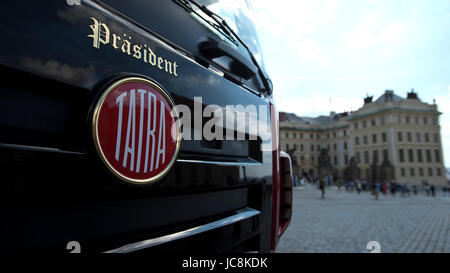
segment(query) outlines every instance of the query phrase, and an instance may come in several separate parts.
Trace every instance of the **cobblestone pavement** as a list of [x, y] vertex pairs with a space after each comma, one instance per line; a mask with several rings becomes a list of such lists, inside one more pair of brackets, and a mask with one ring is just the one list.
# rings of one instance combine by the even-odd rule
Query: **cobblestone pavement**
[[442, 191], [438, 191], [435, 198], [422, 195], [403, 198], [399, 196], [383, 195], [381, 193], [378, 201], [369, 193], [363, 191], [359, 196], [356, 192], [348, 193], [343, 189], [340, 193], [335, 187], [328, 188], [324, 200], [320, 199], [320, 191], [309, 185], [302, 189], [298, 187], [294, 189], [294, 203], [293, 218], [288, 228], [279, 242], [277, 252], [284, 253], [288, 252], [301, 253], [350, 253], [358, 253], [369, 252], [366, 248], [368, 241], [378, 241], [381, 246], [381, 252], [393, 253], [424, 252], [450, 253], [450, 197], [444, 197]]

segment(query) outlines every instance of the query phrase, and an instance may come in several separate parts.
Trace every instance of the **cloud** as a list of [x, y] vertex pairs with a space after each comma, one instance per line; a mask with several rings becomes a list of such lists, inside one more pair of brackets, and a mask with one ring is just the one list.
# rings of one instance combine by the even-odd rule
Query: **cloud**
[[34, 59], [30, 57], [25, 57], [21, 60], [21, 64], [28, 69], [32, 71], [54, 77], [59, 77], [65, 80], [71, 81], [78, 80], [85, 78], [93, 78], [95, 74], [95, 69], [93, 65], [86, 67], [73, 67], [67, 64], [61, 63], [56, 60], [51, 60], [43, 61], [38, 59]]

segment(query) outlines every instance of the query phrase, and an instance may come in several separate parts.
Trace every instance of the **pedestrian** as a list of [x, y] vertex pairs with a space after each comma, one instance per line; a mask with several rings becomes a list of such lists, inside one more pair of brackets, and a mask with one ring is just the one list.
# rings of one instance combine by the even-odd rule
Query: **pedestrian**
[[402, 183], [401, 186], [401, 195], [402, 197], [406, 197], [406, 183]]
[[418, 186], [414, 185], [413, 185], [412, 189], [413, 187], [413, 192], [415, 196], [416, 196], [418, 192], [417, 191], [417, 187]]
[[358, 194], [362, 193], [361, 192], [361, 182], [358, 180], [356, 183], [356, 189]]
[[397, 186], [395, 182], [391, 182], [391, 194], [395, 197]]
[[388, 191], [388, 184], [385, 182], [383, 182], [382, 191], [383, 191], [383, 195], [386, 195]]
[[427, 196], [430, 196], [430, 186], [428, 185], [424, 186], [426, 187], [426, 192]]
[[432, 196], [435, 197], [435, 189], [434, 185], [431, 185], [430, 189], [431, 193]]
[[321, 191], [321, 198], [324, 199], [325, 193], [325, 182], [322, 178], [319, 183], [319, 188]]
[[375, 199], [378, 200], [378, 198], [380, 190], [380, 184], [379, 182], [375, 182], [374, 186], [373, 187], [373, 192], [375, 196]]

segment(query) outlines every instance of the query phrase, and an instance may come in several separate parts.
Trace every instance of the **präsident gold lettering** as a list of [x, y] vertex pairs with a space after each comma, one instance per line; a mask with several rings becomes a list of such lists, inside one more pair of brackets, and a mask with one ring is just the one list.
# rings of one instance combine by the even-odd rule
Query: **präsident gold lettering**
[[136, 59], [155, 66], [169, 74], [176, 76], [178, 76], [178, 71], [179, 65], [176, 63], [157, 55], [150, 47], [145, 44], [137, 44], [132, 42], [132, 37], [124, 33], [122, 38], [118, 33], [111, 33], [106, 23], [100, 21], [93, 17], [90, 17], [94, 24], [89, 25], [92, 33], [86, 36], [92, 39], [92, 46], [98, 50], [103, 45], [110, 45], [119, 52], [123, 53]]

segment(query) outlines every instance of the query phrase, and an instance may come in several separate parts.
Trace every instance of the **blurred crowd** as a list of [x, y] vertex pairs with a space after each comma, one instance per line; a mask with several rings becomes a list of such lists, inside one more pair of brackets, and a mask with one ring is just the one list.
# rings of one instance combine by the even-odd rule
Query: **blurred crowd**
[[438, 191], [441, 190], [444, 197], [450, 197], [450, 186], [440, 186], [438, 187], [431, 184], [425, 183], [421, 186], [414, 185], [404, 182], [389, 181], [381, 182], [369, 182], [365, 180], [346, 181], [340, 180], [333, 182], [329, 179], [325, 178], [320, 180], [316, 177], [309, 176], [311, 177], [304, 176], [300, 178], [294, 176], [293, 178], [294, 186], [303, 186], [307, 184], [312, 184], [317, 186], [322, 192], [322, 198], [324, 198], [325, 188], [333, 185], [338, 187], [338, 191], [344, 190], [348, 192], [354, 192], [358, 194], [362, 192], [370, 192], [377, 200], [380, 195], [390, 195], [394, 196], [408, 197], [420, 195], [424, 195], [432, 197], [436, 197]]

